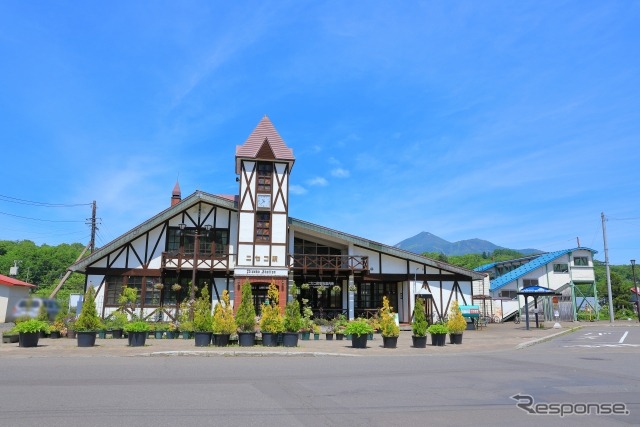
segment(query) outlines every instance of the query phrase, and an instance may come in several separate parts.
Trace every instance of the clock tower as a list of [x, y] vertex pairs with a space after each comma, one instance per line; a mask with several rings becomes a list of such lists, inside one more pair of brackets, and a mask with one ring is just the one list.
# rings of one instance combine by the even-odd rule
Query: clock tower
[[289, 178], [295, 159], [292, 151], [284, 142], [267, 116], [265, 116], [244, 143], [236, 148], [236, 172], [239, 184], [237, 260], [235, 270], [236, 299], [240, 297], [239, 286], [246, 281], [256, 284], [267, 285], [273, 280], [277, 282], [281, 294], [280, 303], [286, 301], [286, 282], [288, 277], [287, 256], [288, 232], [288, 200]]

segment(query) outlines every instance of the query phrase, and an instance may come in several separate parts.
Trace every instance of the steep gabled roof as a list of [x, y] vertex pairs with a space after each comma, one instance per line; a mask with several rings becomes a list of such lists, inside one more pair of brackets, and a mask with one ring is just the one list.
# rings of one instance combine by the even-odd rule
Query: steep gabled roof
[[168, 219], [172, 218], [193, 205], [203, 201], [218, 206], [232, 210], [237, 210], [236, 202], [229, 196], [220, 196], [214, 195], [204, 192], [198, 190], [180, 202], [168, 208], [146, 221], [100, 248], [88, 256], [70, 266], [69, 270], [76, 271], [82, 271], [92, 263], [102, 258], [113, 251], [135, 239], [140, 235], [145, 233], [161, 224]]
[[11, 277], [10, 276], [0, 275], [0, 285], [13, 287], [11, 286], [17, 286], [34, 288], [37, 286], [36, 285], [21, 281]]
[[501, 288], [512, 282], [537, 269], [555, 260], [568, 253], [574, 252], [578, 250], [586, 250], [590, 251], [594, 254], [598, 252], [594, 250], [583, 246], [578, 248], [568, 249], [547, 253], [546, 253], [519, 267], [491, 281], [490, 290], [493, 291]]
[[268, 117], [265, 115], [244, 143], [244, 144], [236, 147], [236, 162], [238, 166], [238, 158], [278, 160], [283, 160], [293, 163], [295, 160], [292, 149], [289, 148], [281, 137]]

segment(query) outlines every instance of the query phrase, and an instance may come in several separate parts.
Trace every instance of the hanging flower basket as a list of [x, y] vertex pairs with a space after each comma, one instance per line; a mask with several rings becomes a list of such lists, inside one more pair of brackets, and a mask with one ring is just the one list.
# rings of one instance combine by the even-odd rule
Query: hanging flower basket
[[341, 291], [341, 287], [339, 285], [335, 285], [332, 287], [332, 291], [335, 295], [336, 294]]
[[173, 284], [171, 288], [174, 292], [179, 292], [182, 288], [183, 287], [179, 284]]
[[153, 285], [154, 289], [158, 290], [162, 290], [164, 287], [165, 286], [161, 283], [156, 283]]
[[356, 292], [357, 290], [356, 286], [354, 285], [356, 284], [353, 284], [349, 286], [348, 289], [351, 292]]

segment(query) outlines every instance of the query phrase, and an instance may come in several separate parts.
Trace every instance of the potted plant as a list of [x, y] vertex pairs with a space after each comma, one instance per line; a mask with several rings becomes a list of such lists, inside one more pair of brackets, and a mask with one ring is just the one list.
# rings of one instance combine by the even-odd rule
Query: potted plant
[[174, 321], [175, 322], [171, 322], [167, 323], [166, 335], [167, 339], [175, 339], [178, 331], [178, 326], [176, 322]]
[[101, 319], [98, 316], [95, 303], [95, 289], [93, 286], [89, 286], [82, 305], [81, 313], [75, 323], [75, 328], [78, 347], [91, 347], [95, 345], [96, 335], [97, 331], [103, 327]]
[[[49, 324], [49, 316], [46, 305], [42, 303], [39, 308], [37, 317], [35, 318], [46, 323]], [[49, 329], [40, 331], [40, 338], [45, 338], [47, 337], [49, 333]]]
[[413, 334], [412, 337], [413, 347], [418, 348], [425, 348], [427, 341], [427, 328], [428, 326], [425, 313], [425, 308], [424, 303], [422, 298], [417, 298], [415, 304], [413, 312], [413, 316], [412, 329]]
[[335, 329], [334, 322], [332, 321], [328, 321], [326, 325], [325, 330], [326, 340], [333, 340], [334, 336], [334, 327]]
[[302, 325], [300, 329], [301, 337], [302, 340], [309, 340], [311, 332], [313, 329], [313, 322], [311, 318], [313, 316], [313, 312], [309, 305], [309, 300], [305, 298], [302, 298], [302, 302], [303, 306], [302, 311]]
[[450, 335], [450, 344], [462, 344], [462, 339], [463, 331], [467, 328], [467, 323], [459, 307], [458, 301], [454, 300], [451, 306], [447, 322], [447, 328]]
[[345, 334], [351, 335], [352, 343], [352, 348], [366, 348], [368, 339], [368, 334], [373, 332], [373, 329], [369, 323], [366, 319], [359, 318], [348, 322], [348, 323], [345, 329]]
[[72, 339], [76, 339], [75, 322], [75, 318], [71, 317], [65, 321], [67, 328], [67, 338]]
[[262, 335], [262, 342], [263, 346], [273, 347], [277, 345], [277, 335], [284, 331], [283, 317], [279, 305], [279, 298], [278, 289], [273, 280], [268, 289], [268, 301], [262, 305], [262, 316], [260, 322], [260, 327]]
[[431, 325], [427, 328], [427, 332], [431, 335], [432, 346], [445, 346], [446, 336], [448, 332], [447, 326], [441, 323], [436, 323]]
[[299, 331], [302, 326], [302, 318], [298, 301], [293, 299], [292, 301], [288, 302], [285, 308], [283, 323], [284, 328], [283, 339], [283, 346], [288, 347], [296, 347], [298, 342], [298, 337]]
[[256, 314], [253, 302], [252, 287], [249, 282], [244, 282], [241, 287], [241, 300], [236, 315], [236, 322], [238, 329], [238, 344], [241, 346], [254, 346], [255, 342]]
[[168, 323], [164, 322], [157, 322], [153, 325], [154, 337], [156, 339], [162, 339], [166, 331], [168, 331], [169, 327]]
[[221, 301], [215, 306], [212, 324], [213, 330], [213, 344], [219, 347], [228, 346], [230, 335], [236, 331], [237, 327], [233, 313], [233, 309], [230, 302], [230, 297], [228, 291], [224, 290], [221, 296]]
[[374, 315], [367, 320], [370, 325], [374, 331], [368, 335], [368, 340], [373, 340], [373, 332], [379, 332], [381, 328], [380, 323], [379, 317], [377, 313], [374, 314]]
[[19, 335], [19, 347], [37, 347], [41, 332], [48, 333], [49, 329], [48, 323], [37, 319], [30, 319], [17, 323], [14, 329]]
[[122, 311], [118, 310], [109, 315], [105, 320], [106, 328], [108, 332], [110, 331], [114, 339], [118, 339], [122, 338], [124, 327], [128, 323], [128, 318], [127, 314]]
[[346, 326], [347, 326], [348, 322], [344, 314], [339, 314], [335, 319], [335, 325], [334, 327], [336, 336], [336, 340], [343, 340]]
[[320, 325], [318, 325], [314, 323], [313, 326], [314, 340], [319, 340], [320, 338], [321, 329]]
[[150, 325], [145, 321], [141, 319], [135, 319], [128, 323], [124, 326], [124, 330], [128, 335], [128, 340], [129, 346], [135, 347], [136, 346], [144, 346], [148, 335], [148, 333], [151, 329]]
[[211, 302], [207, 286], [204, 286], [198, 299], [196, 299], [194, 307], [193, 323], [193, 327], [195, 339], [195, 345], [201, 347], [210, 345], [212, 338], [212, 325]]
[[15, 343], [19, 342], [19, 334], [15, 329], [15, 325], [14, 327], [7, 331], [3, 332], [2, 336], [3, 338], [2, 342], [5, 343]]
[[383, 299], [383, 305], [380, 311], [380, 326], [383, 339], [383, 348], [397, 348], [397, 341], [400, 331], [395, 319], [394, 313], [386, 295]]

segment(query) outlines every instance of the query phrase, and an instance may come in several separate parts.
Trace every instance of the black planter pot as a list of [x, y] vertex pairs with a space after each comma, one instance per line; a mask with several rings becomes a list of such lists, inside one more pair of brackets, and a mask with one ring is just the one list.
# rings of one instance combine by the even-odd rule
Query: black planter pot
[[5, 343], [15, 343], [19, 342], [19, 334], [14, 334], [10, 335], [3, 335], [3, 339], [2, 342]]
[[112, 338], [117, 339], [121, 339], [123, 335], [123, 330], [121, 329], [117, 329], [112, 331]]
[[352, 335], [351, 342], [352, 340], [352, 347], [355, 348], [365, 348], [367, 347], [368, 335], [359, 335], [361, 336], [356, 335]]
[[228, 345], [229, 344], [230, 334], [213, 334], [212, 342], [215, 346], [220, 347], [224, 347]]
[[397, 346], [397, 342], [398, 338], [397, 336], [393, 336], [387, 337], [383, 336], [383, 347], [386, 348], [396, 348]]
[[286, 332], [284, 333], [283, 334], [283, 346], [286, 347], [297, 347], [299, 335], [297, 332]]
[[238, 342], [239, 346], [245, 346], [250, 347], [255, 345], [255, 337], [256, 333], [254, 332], [238, 332]]
[[40, 336], [39, 332], [28, 333], [20, 332], [19, 335], [19, 347], [37, 347]]
[[431, 334], [432, 342], [432, 346], [444, 346], [446, 341], [446, 334]]
[[344, 336], [344, 334], [336, 333], [336, 340], [343, 340]]
[[424, 336], [412, 336], [413, 347], [416, 348], [426, 348], [427, 341], [427, 337], [426, 335]]
[[155, 339], [162, 339], [164, 334], [164, 331], [155, 331], [154, 334]]
[[97, 332], [96, 331], [84, 332], [76, 331], [77, 345], [79, 347], [93, 347], [95, 344]]
[[67, 334], [67, 338], [74, 339], [76, 339], [76, 331], [71, 329], [68, 329]]
[[181, 331], [182, 337], [184, 339], [190, 339], [190, 337], [191, 333], [188, 331]]
[[271, 333], [263, 332], [262, 335], [262, 345], [268, 347], [273, 347], [277, 346], [277, 334], [275, 333]]
[[135, 347], [140, 346], [144, 346], [149, 333], [145, 332], [129, 332], [128, 335], [129, 346]]
[[210, 332], [195, 332], [195, 346], [202, 347], [208, 346], [211, 344], [212, 338], [212, 333]]
[[450, 336], [450, 344], [462, 344], [462, 340], [463, 334], [461, 333], [452, 333], [448, 336]]
[[333, 340], [334, 336], [335, 335], [331, 333], [327, 333], [326, 336], [326, 340]]
[[57, 339], [61, 338], [61, 334], [60, 331], [51, 331], [50, 336], [48, 336], [52, 339]]

